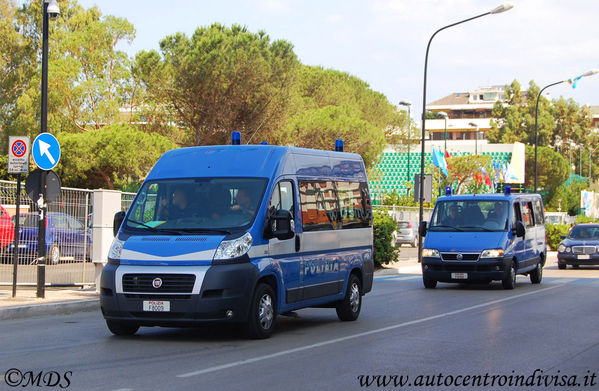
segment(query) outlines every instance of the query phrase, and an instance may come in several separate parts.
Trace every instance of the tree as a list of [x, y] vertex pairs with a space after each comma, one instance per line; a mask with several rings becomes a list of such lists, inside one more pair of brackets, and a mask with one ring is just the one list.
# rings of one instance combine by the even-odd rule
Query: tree
[[106, 125], [103, 129], [96, 129], [77, 134], [64, 132], [57, 135], [62, 149], [61, 159], [57, 171], [62, 180], [63, 185], [77, 187], [89, 187], [96, 188], [105, 187], [112, 189], [125, 186], [129, 179], [140, 181], [144, 178], [161, 155], [168, 150], [176, 148], [175, 144], [163, 136], [156, 134], [149, 134], [125, 124]]
[[166, 37], [160, 43], [162, 57], [153, 51], [140, 53], [137, 57], [136, 66], [143, 85], [156, 101], [162, 102], [173, 115], [176, 122], [191, 132], [193, 145], [219, 144], [226, 143], [232, 130], [242, 131], [246, 140], [266, 140], [281, 128], [289, 109], [290, 97], [297, 67], [299, 63], [290, 43], [281, 40], [271, 41], [266, 32], [250, 33], [246, 28], [237, 25], [227, 28], [217, 23], [208, 27], [198, 28], [190, 38], [180, 33]]
[[464, 156], [455, 156], [448, 159], [448, 177], [443, 184], [445, 186], [450, 186], [455, 182], [455, 194], [459, 194], [462, 192], [463, 186], [469, 187], [470, 192], [477, 193], [481, 191], [481, 185], [478, 184], [475, 178], [482, 168], [488, 172], [490, 172], [491, 164], [491, 157], [488, 155], [466, 155]]
[[[74, 0], [63, 0], [61, 4], [61, 17], [50, 23], [48, 86], [48, 131], [74, 132], [100, 128], [105, 125], [121, 121], [120, 109], [133, 97], [130, 84], [129, 60], [126, 53], [116, 50], [116, 45], [123, 41], [131, 41], [135, 35], [133, 26], [124, 19], [108, 15], [104, 17], [96, 6], [85, 10]], [[34, 135], [39, 128], [38, 124], [40, 101], [40, 71], [37, 67], [25, 92], [17, 101], [17, 110], [19, 114], [19, 121], [11, 131], [14, 133]], [[42, 2], [32, 0], [23, 6], [21, 23], [24, 38], [30, 41], [37, 52], [41, 51], [39, 40], [41, 34]]]
[[[559, 154], [548, 147], [540, 146], [537, 151], [537, 187], [548, 192], [547, 200], [551, 199], [555, 191], [569, 176], [569, 172], [568, 161]], [[535, 165], [534, 162], [534, 145], [526, 145], [525, 174], [525, 188], [534, 188]]]

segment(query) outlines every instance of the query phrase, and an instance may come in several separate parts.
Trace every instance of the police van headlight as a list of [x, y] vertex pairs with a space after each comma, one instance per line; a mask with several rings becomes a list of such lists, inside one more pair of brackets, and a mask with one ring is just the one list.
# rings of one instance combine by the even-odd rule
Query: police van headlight
[[220, 244], [215, 253], [213, 260], [227, 260], [240, 257], [244, 255], [248, 252], [251, 247], [253, 240], [251, 234], [248, 232], [238, 238], [230, 240], [223, 240]]
[[430, 249], [424, 248], [422, 251], [422, 257], [434, 257], [439, 258], [440, 256], [440, 254], [438, 250], [436, 249]]
[[121, 253], [123, 248], [124, 242], [116, 238], [114, 238], [108, 255], [108, 262], [111, 263], [117, 263], [120, 261]]
[[504, 253], [503, 249], [489, 249], [485, 250], [481, 253], [480, 258], [498, 258], [503, 257]]

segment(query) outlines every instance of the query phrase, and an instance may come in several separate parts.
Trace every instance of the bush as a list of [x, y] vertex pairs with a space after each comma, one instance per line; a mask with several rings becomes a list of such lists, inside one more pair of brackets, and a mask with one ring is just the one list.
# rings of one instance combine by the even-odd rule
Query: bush
[[548, 247], [555, 251], [559, 245], [562, 239], [559, 237], [563, 235], [567, 235], [571, 225], [546, 224], [547, 242]]
[[393, 232], [396, 228], [396, 223], [390, 215], [383, 211], [374, 211], [373, 216], [374, 218], [373, 222], [374, 226], [374, 241], [373, 245], [374, 249], [374, 262], [375, 266], [380, 266], [387, 263], [396, 261], [399, 255], [399, 249], [393, 246]]

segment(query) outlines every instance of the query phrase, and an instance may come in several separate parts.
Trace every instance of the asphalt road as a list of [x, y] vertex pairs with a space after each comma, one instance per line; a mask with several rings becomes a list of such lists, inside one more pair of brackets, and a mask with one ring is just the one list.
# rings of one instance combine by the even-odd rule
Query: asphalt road
[[[424, 290], [419, 275], [388, 276], [375, 279], [373, 292], [365, 296], [361, 317], [355, 322], [338, 322], [334, 309], [308, 309], [297, 312], [297, 318], [279, 317], [275, 335], [270, 340], [245, 340], [235, 328], [225, 326], [206, 326], [192, 329], [142, 328], [135, 337], [114, 337], [109, 333], [99, 312], [0, 322], [0, 371], [3, 377], [9, 368], [19, 369], [23, 373], [53, 372], [62, 376], [62, 385], [66, 385], [65, 372], [72, 390], [358, 390], [358, 389], [424, 389], [413, 384], [428, 381], [435, 384], [427, 389], [452, 390], [599, 390], [599, 268], [557, 270], [554, 259], [550, 259], [542, 285], [532, 285], [527, 277], [519, 277], [515, 291], [503, 291], [500, 282], [482, 286], [440, 284], [436, 290]], [[391, 384], [377, 388], [376, 379], [364, 376], [397, 375], [396, 381], [408, 381], [403, 388]], [[522, 376], [522, 382], [531, 381], [542, 386], [518, 387], [513, 384]], [[487, 381], [488, 386], [461, 386], [469, 375], [468, 383]], [[560, 383], [577, 382], [577, 387], [561, 387]], [[374, 384], [361, 387], [360, 382], [375, 379]], [[0, 381], [0, 389], [15, 389]], [[19, 378], [13, 373], [8, 380]], [[495, 387], [490, 386], [494, 375]]]

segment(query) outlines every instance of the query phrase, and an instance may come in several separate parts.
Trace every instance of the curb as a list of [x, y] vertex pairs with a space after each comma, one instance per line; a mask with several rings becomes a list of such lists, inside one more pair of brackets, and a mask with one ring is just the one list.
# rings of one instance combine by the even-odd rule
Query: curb
[[99, 298], [95, 298], [93, 299], [89, 299], [53, 302], [19, 306], [4, 308], [0, 308], [0, 321], [7, 320], [13, 320], [22, 319], [40, 316], [55, 315], [65, 315], [79, 312], [99, 310], [100, 306]]

